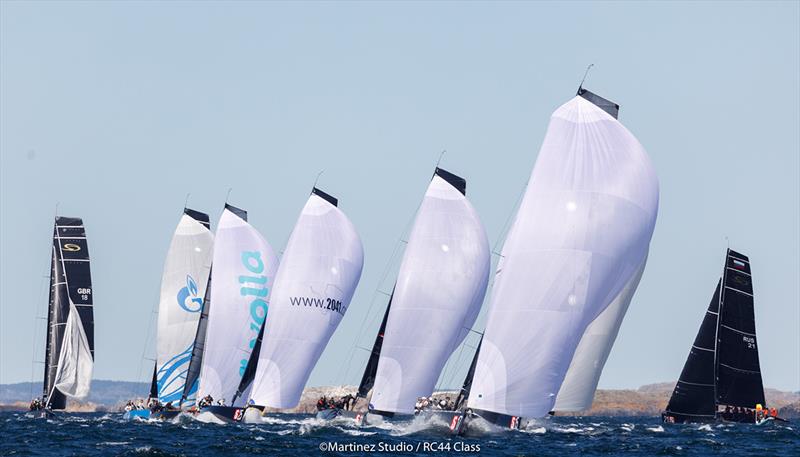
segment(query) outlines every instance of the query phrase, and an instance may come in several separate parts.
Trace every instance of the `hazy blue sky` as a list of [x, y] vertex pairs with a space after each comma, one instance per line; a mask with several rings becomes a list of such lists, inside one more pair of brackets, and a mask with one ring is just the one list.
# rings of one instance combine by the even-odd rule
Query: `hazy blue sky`
[[360, 349], [350, 361], [356, 335], [368, 316], [361, 345], [370, 345], [385, 298], [377, 293], [380, 279], [423, 194], [441, 150], [447, 149], [442, 166], [467, 178], [468, 195], [482, 217], [494, 246], [528, 179], [552, 111], [573, 96], [587, 64], [595, 63], [585, 87], [621, 104], [620, 119], [648, 150], [660, 178], [661, 204], [647, 268], [601, 380], [601, 387], [628, 387], [677, 379], [721, 271], [726, 244], [750, 256], [753, 265], [761, 363], [766, 386], [800, 390], [800, 161], [800, 10], [797, 3], [431, 3], [295, 3], [1, 2], [0, 41], [0, 379], [2, 383], [41, 379], [43, 352], [47, 283], [53, 215], [57, 201], [61, 215], [83, 216], [90, 239], [96, 309], [96, 379], [147, 380], [151, 361], [140, 370], [142, 355], [152, 356], [152, 336], [145, 347], [165, 254], [188, 192], [190, 206], [218, 218], [229, 186], [231, 202], [249, 210], [252, 223], [281, 251], [318, 172], [324, 169], [319, 186], [336, 197], [363, 237], [366, 265], [355, 299], [310, 380], [312, 385], [359, 381], [365, 355]]

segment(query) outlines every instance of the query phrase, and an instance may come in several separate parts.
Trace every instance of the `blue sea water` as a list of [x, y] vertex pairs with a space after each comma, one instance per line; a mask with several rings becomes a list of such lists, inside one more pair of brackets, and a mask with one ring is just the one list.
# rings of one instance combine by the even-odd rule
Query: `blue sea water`
[[[400, 455], [553, 456], [579, 455], [584, 456], [632, 455], [647, 456], [800, 456], [800, 433], [796, 424], [772, 423], [761, 425], [725, 424], [661, 425], [659, 418], [578, 418], [558, 417], [543, 419], [524, 430], [490, 430], [462, 438], [449, 436], [446, 425], [418, 420], [357, 427], [345, 419], [326, 423], [305, 415], [275, 415], [260, 425], [220, 425], [201, 423], [189, 417], [180, 417], [173, 422], [125, 421], [120, 413], [65, 414], [50, 420], [34, 418], [24, 413], [4, 412], [0, 414], [0, 455], [29, 456], [102, 456], [111, 455], [134, 456], [202, 456], [219, 455], [234, 456], [257, 455], [281, 456]], [[340, 447], [342, 451], [331, 451], [330, 447]]]

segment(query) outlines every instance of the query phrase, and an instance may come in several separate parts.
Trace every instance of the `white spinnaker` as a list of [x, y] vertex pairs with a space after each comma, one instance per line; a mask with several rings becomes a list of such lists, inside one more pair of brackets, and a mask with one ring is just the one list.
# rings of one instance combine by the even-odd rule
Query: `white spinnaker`
[[[207, 330], [197, 397], [202, 398], [210, 394], [215, 401], [223, 400], [230, 405], [238, 388], [262, 325], [267, 317], [270, 294], [278, 265], [278, 258], [269, 244], [254, 227], [226, 207], [218, 224], [215, 241]], [[236, 404], [241, 406], [245, 399], [239, 397]]]
[[[183, 392], [206, 287], [211, 263], [214, 236], [207, 227], [189, 215], [185, 213], [181, 218], [172, 239], [165, 262], [161, 286], [158, 320], [157, 357], [157, 381], [159, 400], [163, 403], [180, 401]], [[193, 402], [193, 395], [188, 399]]]
[[587, 328], [582, 337], [573, 357], [566, 375], [556, 398], [554, 411], [566, 412], [585, 411], [591, 408], [595, 392], [604, 366], [610, 353], [632, 298], [637, 288], [645, 268], [646, 259], [619, 294], [611, 303]]
[[477, 318], [487, 287], [490, 265], [490, 253], [487, 235], [477, 213], [465, 196], [440, 176], [435, 175], [430, 183], [415, 220], [403, 258], [394, 291], [370, 403], [375, 410], [403, 413], [413, 413], [417, 398], [431, 394], [441, 371], [449, 356], [464, 339]]
[[84, 331], [80, 316], [74, 304], [70, 299], [69, 314], [65, 326], [62, 348], [59, 358], [54, 387], [67, 396], [78, 399], [84, 399], [89, 393], [93, 369], [93, 361], [87, 337]]
[[488, 320], [468, 403], [470, 407], [514, 416], [543, 417], [551, 410], [575, 350], [586, 328], [620, 292], [645, 259], [656, 220], [658, 201], [658, 183], [654, 169], [644, 149], [630, 132], [614, 118], [584, 98], [577, 96], [554, 111], [524, 197], [504, 245], [491, 296]]
[[304, 207], [289, 239], [278, 270], [251, 395], [252, 403], [279, 408], [291, 408], [298, 404], [302, 391], [315, 365], [349, 305], [360, 278], [363, 265], [363, 250], [361, 241], [353, 225], [343, 212], [323, 198], [312, 194]]

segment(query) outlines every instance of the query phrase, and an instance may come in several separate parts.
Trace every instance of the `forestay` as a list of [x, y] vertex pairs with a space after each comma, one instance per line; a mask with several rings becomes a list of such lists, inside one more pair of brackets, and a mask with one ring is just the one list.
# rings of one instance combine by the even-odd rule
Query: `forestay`
[[315, 188], [303, 209], [289, 239], [278, 271], [270, 305], [270, 316], [265, 325], [264, 337], [251, 393], [252, 403], [279, 408], [291, 408], [298, 404], [302, 391], [314, 366], [348, 308], [360, 277], [363, 265], [363, 250], [361, 241], [353, 225], [344, 213], [337, 208], [337, 200]]
[[198, 399], [210, 395], [217, 401], [231, 403], [238, 388], [262, 325], [267, 317], [269, 298], [279, 261], [272, 248], [256, 229], [246, 221], [246, 211], [226, 204], [217, 229], [213, 257], [213, 274], [211, 283], [210, 298], [212, 305], [208, 311], [205, 346], [199, 380]]
[[[157, 358], [157, 379], [158, 399], [163, 403], [180, 401], [183, 393], [198, 323], [212, 258], [213, 236], [209, 229], [209, 219], [207, 215], [190, 209], [185, 209], [171, 241], [164, 267], [161, 286], [158, 321]], [[189, 390], [188, 400], [193, 401], [197, 388], [192, 386]]]
[[658, 186], [656, 174], [644, 149], [630, 132], [607, 112], [586, 99], [583, 95], [575, 97], [554, 112], [524, 196], [503, 248], [491, 297], [487, 326], [468, 403], [470, 407], [513, 416], [541, 417], [551, 411], [575, 350], [588, 325], [617, 297], [645, 259], [655, 224], [658, 204]]
[[402, 261], [394, 291], [370, 404], [375, 410], [396, 413], [413, 413], [417, 397], [431, 395], [441, 371], [449, 356], [463, 340], [477, 318], [487, 287], [490, 265], [490, 252], [486, 233], [477, 213], [465, 196], [465, 180], [438, 168], [429, 185], [416, 217]]

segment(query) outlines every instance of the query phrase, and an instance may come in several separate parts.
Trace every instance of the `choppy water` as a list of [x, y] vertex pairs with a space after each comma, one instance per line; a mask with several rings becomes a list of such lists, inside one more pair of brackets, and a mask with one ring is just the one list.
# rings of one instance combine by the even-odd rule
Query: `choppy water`
[[[327, 423], [302, 415], [277, 415], [260, 425], [218, 425], [201, 423], [184, 416], [171, 423], [123, 420], [120, 413], [68, 414], [53, 420], [35, 419], [23, 413], [0, 412], [0, 455], [34, 456], [71, 455], [89, 456], [112, 455], [143, 456], [275, 455], [297, 456], [324, 455], [509, 455], [563, 456], [628, 455], [656, 456], [661, 455], [689, 456], [710, 455], [739, 456], [800, 456], [800, 433], [796, 424], [772, 423], [760, 426], [737, 424], [691, 425], [661, 425], [659, 418], [546, 418], [524, 430], [486, 431], [479, 436], [451, 437], [444, 423], [432, 423], [421, 420], [357, 427], [345, 419]], [[341, 452], [321, 451], [321, 447], [339, 445], [352, 449]], [[368, 445], [374, 445], [373, 453], [363, 450]]]

